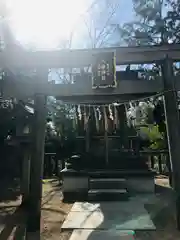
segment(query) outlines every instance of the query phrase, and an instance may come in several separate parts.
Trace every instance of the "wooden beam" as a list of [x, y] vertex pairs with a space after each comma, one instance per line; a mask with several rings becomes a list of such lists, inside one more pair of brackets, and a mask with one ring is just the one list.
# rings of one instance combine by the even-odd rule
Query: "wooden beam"
[[89, 117], [90, 113], [91, 115], [90, 108], [91, 107], [87, 106], [85, 108], [84, 106], [85, 118], [86, 118], [85, 121], [85, 145], [86, 153], [89, 153], [90, 147], [90, 115]]
[[[44, 154], [45, 131], [46, 125], [46, 118], [47, 114], [46, 107], [46, 96], [42, 94], [36, 94], [35, 97], [35, 102], [34, 106], [35, 110], [35, 115], [33, 133], [33, 140], [31, 164], [30, 182], [29, 203], [27, 227], [27, 233], [28, 233], [36, 232], [37, 234], [36, 240], [40, 240], [40, 231], [41, 213], [41, 209], [42, 187], [43, 174]], [[47, 76], [47, 71], [39, 70], [39, 75], [42, 81], [44, 81], [46, 76]]]
[[29, 194], [30, 178], [30, 164], [31, 160], [30, 158], [29, 147], [24, 146], [23, 156], [22, 163], [22, 168], [21, 185], [22, 201], [21, 205], [26, 208], [27, 207], [28, 207]]
[[[97, 96], [98, 95], [92, 96], [94, 95], [88, 96], [83, 96], [77, 97], [79, 96], [69, 97], [59, 97], [55, 99], [57, 99], [63, 101], [63, 103], [72, 104], [79, 104], [84, 105], [88, 104], [93, 105], [100, 105], [116, 103], [123, 103], [135, 100], [135, 101], [141, 99], [145, 98], [150, 97], [152, 96], [152, 92], [151, 94], [135, 94], [119, 95], [115, 96], [111, 95]], [[155, 94], [154, 92], [153, 94]]]
[[167, 54], [174, 60], [180, 60], [180, 44], [175, 44], [177, 45], [172, 44], [172, 45], [159, 46], [129, 47], [106, 48], [94, 49], [85, 49], [71, 50], [49, 51], [39, 51], [31, 52], [15, 50], [13, 51], [7, 50], [0, 53], [0, 67], [9, 69], [20, 68], [34, 68], [38, 67], [55, 68], [70, 68], [75, 67], [88, 66], [94, 62], [93, 57], [96, 53], [105, 52], [109, 52], [116, 51], [116, 65], [128, 64], [132, 64], [147, 63], [158, 61], [163, 59]]
[[109, 164], [109, 146], [108, 131], [108, 120], [107, 111], [107, 107], [103, 106], [102, 108], [103, 112], [102, 111], [103, 116], [104, 126], [104, 133], [105, 149], [105, 162], [107, 168]]
[[50, 91], [54, 93], [54, 96], [59, 96], [63, 97], [68, 96], [96, 96], [94, 95], [103, 96], [108, 96], [115, 95], [113, 96], [127, 94], [147, 93], [151, 93], [158, 92], [162, 90], [162, 85], [160, 81], [145, 81], [141, 80], [135, 81], [128, 80], [130, 81], [119, 81], [118, 84], [117, 88], [103, 89], [93, 89], [92, 90], [91, 81], [86, 81], [85, 84], [79, 84], [59, 85], [52, 85], [47, 88], [47, 91]]
[[[43, 94], [49, 96], [54, 96], [60, 99], [62, 98], [69, 97], [73, 98], [74, 97], [79, 97], [86, 96], [88, 99], [88, 96], [92, 96], [96, 98], [95, 96], [106, 96], [108, 97], [113, 96], [114, 99], [122, 96], [123, 95], [147, 94], [152, 94], [163, 91], [163, 86], [161, 78], [154, 80], [150, 81], [142, 80], [120, 80], [118, 83], [117, 88], [109, 89], [92, 89], [91, 81], [87, 80], [84, 84], [61, 84], [41, 83], [37, 81], [37, 83], [25, 82], [18, 80], [13, 81], [8, 78], [4, 83], [3, 89], [4, 89], [3, 95], [5, 98], [12, 97], [16, 97], [20, 99], [24, 98], [31, 97], [36, 93]], [[178, 86], [180, 87], [180, 83]]]
[[174, 88], [178, 91], [180, 91], [180, 76], [174, 76]]
[[120, 139], [121, 147], [127, 146], [128, 139], [127, 136], [128, 135], [127, 132], [127, 123], [126, 108], [124, 104], [120, 105], [116, 107], [118, 115], [119, 123], [119, 127], [120, 137], [121, 137]]
[[165, 59], [162, 65], [162, 72], [164, 80], [164, 90], [165, 88], [166, 92], [164, 95], [165, 110], [167, 127], [167, 131], [168, 143], [169, 153], [172, 165], [174, 178], [174, 187], [176, 195], [176, 208], [177, 226], [180, 231], [180, 163], [179, 159], [180, 139], [180, 130], [179, 117], [179, 113], [177, 105], [177, 93], [175, 90], [175, 86], [173, 72], [173, 61], [168, 59]]

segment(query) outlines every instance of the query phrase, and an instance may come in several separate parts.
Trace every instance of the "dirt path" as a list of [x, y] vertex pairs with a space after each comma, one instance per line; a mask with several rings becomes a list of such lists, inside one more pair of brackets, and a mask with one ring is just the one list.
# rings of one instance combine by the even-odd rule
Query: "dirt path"
[[[42, 211], [42, 217], [41, 226], [42, 224], [41, 233], [41, 240], [68, 240], [71, 232], [61, 233], [61, 225], [65, 217], [71, 208], [71, 204], [64, 204], [62, 201], [62, 196], [60, 188], [57, 181], [52, 180], [50, 181], [46, 181], [43, 185]], [[10, 240], [14, 239], [19, 240], [23, 239], [25, 228], [26, 214], [22, 210], [17, 207], [21, 204], [21, 199], [19, 196], [19, 190], [17, 188], [16, 197], [9, 197], [10, 200], [3, 196], [10, 196], [9, 191], [4, 191], [1, 197], [0, 206], [0, 240]], [[5, 183], [2, 184], [5, 186]]]
[[41, 238], [44, 240], [68, 240], [70, 235], [71, 235], [71, 232], [61, 232], [61, 226], [67, 214], [71, 208], [72, 204], [66, 204], [62, 202], [62, 194], [60, 190], [56, 185], [58, 183], [54, 182], [52, 182], [44, 184], [44, 187], [48, 189], [49, 187], [49, 191], [47, 190], [48, 193], [44, 196], [42, 206], [42, 221], [43, 225], [42, 234]]

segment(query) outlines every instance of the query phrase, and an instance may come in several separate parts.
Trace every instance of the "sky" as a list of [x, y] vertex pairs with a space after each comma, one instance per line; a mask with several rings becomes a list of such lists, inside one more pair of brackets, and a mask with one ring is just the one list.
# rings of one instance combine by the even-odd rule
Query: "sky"
[[132, 1], [130, 0], [123, 0], [121, 1], [120, 2], [120, 7], [116, 14], [115, 20], [119, 21], [122, 24], [126, 22], [132, 21], [134, 18], [133, 8]]
[[[18, 42], [32, 50], [35, 49], [51, 49], [63, 46], [60, 43], [62, 39], [69, 39], [69, 37], [72, 33], [73, 39], [72, 48], [78, 48], [91, 47], [88, 41], [89, 37], [87, 29], [83, 19], [86, 19], [88, 23], [88, 27], [90, 27], [92, 20], [87, 19], [91, 17], [95, 23], [95, 28], [99, 27], [101, 31], [111, 13], [107, 8], [107, 5], [103, 5], [103, 2], [108, 1], [112, 4], [118, 3], [118, 7], [111, 21], [111, 23], [122, 25], [127, 22], [131, 22], [135, 19], [135, 15], [133, 8], [132, 0], [96, 0], [102, 3], [101, 5], [95, 5], [93, 15], [87, 15], [86, 11], [94, 0], [28, 0], [6, 0], [10, 14], [9, 23], [14, 34]], [[117, 35], [113, 35], [113, 40], [117, 38], [117, 43], [120, 36], [116, 34]], [[95, 32], [93, 27], [91, 33]], [[98, 35], [98, 31], [96, 31], [96, 35]]]
[[[121, 0], [123, 1], [119, 1], [119, 8], [117, 8], [116, 12], [112, 19], [111, 20], [112, 23], [123, 25], [124, 23], [132, 21], [134, 18], [134, 14], [133, 9], [132, 0]], [[83, 35], [82, 39], [77, 39], [79, 40], [75, 42], [75, 47], [79, 48], [83, 47], [87, 47], [87, 43], [86, 45], [85, 41], [83, 45], [84, 38], [89, 38], [88, 34], [87, 33], [87, 29], [85, 25], [85, 27], [86, 29], [84, 29], [85, 35]], [[103, 20], [103, 14], [100, 14], [101, 18], [102, 18], [101, 23], [102, 26], [104, 26], [104, 24], [107, 20], [107, 15]], [[114, 38], [114, 35], [113, 36]]]
[[[31, 49], [36, 48], [43, 49], [56, 48], [64, 45], [60, 43], [62, 39], [69, 39], [73, 31], [73, 48], [79, 48], [90, 47], [88, 41], [89, 38], [87, 28], [83, 19], [87, 19], [87, 14], [85, 14], [90, 5], [96, 1], [100, 3], [106, 2], [117, 3], [119, 4], [115, 15], [111, 21], [113, 23], [122, 25], [127, 22], [130, 22], [135, 19], [135, 15], [133, 8], [132, 0], [6, 0], [7, 7], [10, 14], [9, 23], [17, 41], [26, 46], [31, 46]], [[95, 15], [90, 17], [94, 20], [94, 16], [99, 14], [99, 21], [103, 26], [109, 16], [108, 13], [107, 6], [103, 8], [103, 4], [93, 8]], [[115, 38], [120, 36], [113, 36]], [[102, 10], [104, 8], [104, 14]], [[89, 21], [88, 26], [91, 21]]]
[[[65, 0], [67, 1], [61, 0], [6, 0], [8, 8], [10, 15], [9, 22], [16, 38], [21, 44], [26, 45], [36, 46], [38, 48], [52, 48], [57, 46], [60, 40], [58, 39], [67, 38], [74, 29], [76, 29], [76, 33], [74, 36], [75, 47], [83, 47], [83, 40], [81, 41], [79, 40], [84, 38], [84, 30], [85, 26], [84, 21], [82, 17], [90, 5], [95, 0]], [[131, 0], [96, 0], [99, 1], [106, 1], [115, 2], [115, 1], [119, 3], [119, 8], [116, 13], [116, 15], [113, 19], [113, 22], [122, 24], [133, 19], [132, 2]], [[97, 13], [102, 10], [98, 8], [96, 9]], [[103, 20], [103, 14], [100, 14], [100, 16]], [[108, 16], [105, 16], [105, 22]], [[87, 26], [86, 31], [87, 33]]]
[[[88, 47], [87, 43], [81, 30], [82, 20], [81, 15], [88, 9], [87, 4], [84, 4], [85, 1], [90, 5], [94, 0], [51, 0], [6, 0], [7, 5], [10, 15], [9, 19], [9, 23], [17, 41], [26, 46], [30, 49], [36, 48], [41, 49], [51, 49], [58, 46], [59, 38], [68, 36], [69, 32], [72, 28], [80, 29], [80, 31], [77, 31], [74, 35], [74, 48], [79, 48]], [[116, 1], [119, 3], [119, 7], [117, 10], [112, 22], [122, 24], [131, 21], [133, 18], [132, 0], [108, 0], [111, 2]], [[108, 16], [101, 14], [99, 14], [102, 21], [104, 15], [104, 21], [102, 24], [103, 26], [106, 21]], [[53, 73], [52, 79], [58, 79]], [[96, 8], [97, 14], [102, 9]], [[96, 0], [99, 1], [107, 1], [105, 0]], [[86, 34], [87, 32], [87, 26], [86, 28]], [[86, 38], [87, 40], [87, 33]]]

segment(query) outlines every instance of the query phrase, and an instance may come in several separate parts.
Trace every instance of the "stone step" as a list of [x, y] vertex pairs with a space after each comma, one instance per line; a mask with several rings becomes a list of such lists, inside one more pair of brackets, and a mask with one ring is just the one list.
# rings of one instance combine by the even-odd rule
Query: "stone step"
[[90, 182], [124, 182], [127, 180], [124, 178], [94, 178], [90, 179]]
[[[136, 159], [134, 159], [126, 161], [121, 161], [121, 159], [116, 160], [118, 161], [112, 160], [114, 161], [109, 161], [108, 168], [115, 169], [113, 170], [118, 169], [127, 169], [125, 170], [134, 169], [139, 170], [139, 169], [143, 170], [147, 170], [148, 168], [148, 167], [145, 161], [140, 161]], [[96, 167], [100, 169], [101, 168], [105, 168], [105, 166], [104, 161], [98, 161], [98, 158], [97, 161], [92, 158], [94, 160], [89, 164], [87, 164], [87, 168], [91, 168], [93, 169], [94, 167], [93, 162], [97, 162], [99, 163], [96, 163]]]
[[125, 189], [92, 189], [88, 191], [88, 200], [91, 201], [112, 201], [127, 200], [128, 198], [128, 191]]
[[88, 194], [101, 194], [106, 193], [104, 194], [108, 193], [112, 193], [113, 194], [114, 193], [115, 194], [119, 193], [117, 194], [122, 194], [127, 193], [127, 190], [125, 189], [96, 189], [92, 190], [92, 189], [88, 191]]
[[143, 177], [148, 177], [148, 178], [155, 175], [155, 172], [150, 170], [128, 170], [119, 169], [115, 170], [95, 170], [92, 172], [89, 171], [89, 177], [94, 178], [118, 178], [135, 177], [139, 178]]
[[122, 178], [91, 178], [89, 181], [90, 190], [91, 189], [121, 189], [126, 187], [126, 179]]

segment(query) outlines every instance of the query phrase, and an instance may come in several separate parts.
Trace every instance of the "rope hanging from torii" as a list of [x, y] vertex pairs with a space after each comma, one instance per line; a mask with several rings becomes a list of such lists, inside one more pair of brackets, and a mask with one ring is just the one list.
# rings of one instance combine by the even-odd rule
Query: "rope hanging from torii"
[[85, 131], [87, 131], [90, 126], [89, 127], [90, 122], [94, 124], [94, 128], [95, 128], [97, 132], [104, 131], [104, 130], [108, 132], [109, 131], [115, 131], [119, 129], [121, 120], [120, 118], [121, 118], [119, 114], [119, 108], [124, 108], [124, 112], [125, 111], [125, 107], [124, 105], [118, 106], [108, 105], [110, 106], [87, 106], [79, 107], [81, 106], [76, 107], [77, 111], [75, 111], [75, 121], [76, 123], [80, 123], [81, 127], [82, 125]]
[[[111, 125], [111, 130], [118, 130], [121, 122], [121, 120], [118, 114], [118, 108], [124, 106], [125, 110], [125, 113], [127, 113], [127, 105], [129, 105], [129, 102], [123, 102], [125, 103], [117, 104], [112, 103], [114, 104], [93, 105], [87, 104], [89, 105], [78, 105], [77, 110], [76, 118], [76, 122], [79, 121], [83, 121], [84, 123], [84, 130], [87, 129], [88, 124], [91, 116], [94, 115], [94, 119], [96, 128], [96, 131], [99, 132], [101, 128], [101, 120], [103, 120], [104, 131], [109, 129], [109, 125]], [[142, 102], [147, 100], [151, 98], [158, 98], [163, 96], [166, 92], [170, 92], [174, 90], [167, 90], [169, 91], [164, 91], [160, 93], [153, 95], [149, 97], [138, 99], [140, 100], [135, 100], [130, 102], [130, 106], [133, 103]], [[156, 119], [154, 119], [155, 121], [156, 123]]]

